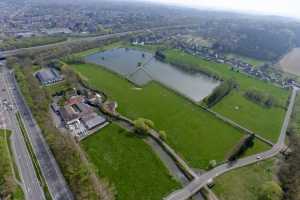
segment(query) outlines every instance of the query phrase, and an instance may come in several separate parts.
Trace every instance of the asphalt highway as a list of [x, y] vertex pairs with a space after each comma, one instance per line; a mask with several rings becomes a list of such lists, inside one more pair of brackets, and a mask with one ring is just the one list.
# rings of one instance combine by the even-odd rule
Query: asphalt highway
[[290, 119], [293, 109], [298, 88], [293, 87], [293, 89], [289, 104], [282, 127], [279, 138], [277, 142], [272, 149], [262, 153], [256, 155], [250, 156], [246, 158], [240, 159], [233, 163], [226, 163], [215, 168], [201, 175], [196, 178], [185, 187], [172, 193], [164, 199], [167, 200], [184, 200], [188, 199], [198, 192], [201, 188], [207, 185], [208, 181], [218, 176], [235, 169], [239, 168], [259, 162], [273, 157], [280, 153], [283, 148], [285, 148], [285, 143], [286, 133]]
[[[5, 77], [7, 72], [0, 72], [0, 92], [1, 110], [1, 114], [5, 119], [5, 128], [11, 130], [13, 134], [10, 138], [11, 146], [16, 164], [22, 181], [22, 188], [24, 192], [25, 199], [30, 200], [46, 200], [44, 195], [43, 190], [36, 175], [35, 171], [30, 155], [28, 151], [16, 117], [16, 113], [14, 101], [12, 100], [10, 92], [11, 88], [7, 85]], [[9, 109], [7, 105], [4, 105], [4, 101], [12, 105], [12, 109]]]
[[21, 93], [14, 77], [13, 73], [4, 68], [4, 74], [7, 81], [7, 85], [11, 92], [11, 97], [15, 103], [15, 108], [20, 114], [23, 120], [27, 133], [41, 170], [44, 178], [49, 190], [52, 199], [57, 200], [73, 200], [73, 196], [69, 189], [61, 172], [46, 142], [43, 137], [42, 133], [39, 127], [34, 119], [32, 114], [30, 110], [26, 104], [24, 98]]
[[60, 45], [71, 44], [79, 42], [85, 42], [83, 41], [90, 42], [100, 40], [105, 40], [123, 37], [126, 36], [133, 34], [137, 34], [149, 32], [158, 31], [169, 29], [180, 28], [184, 28], [189, 27], [196, 26], [196, 24], [188, 24], [184, 25], [180, 25], [166, 26], [157, 27], [146, 29], [135, 30], [131, 31], [116, 33], [98, 36], [81, 38], [72, 40], [69, 40], [61, 42], [45, 45], [38, 46], [26, 48], [22, 48], [13, 50], [4, 51], [0, 52], [4, 57], [12, 56], [18, 54], [26, 52], [26, 50], [44, 50], [44, 49], [56, 47]]

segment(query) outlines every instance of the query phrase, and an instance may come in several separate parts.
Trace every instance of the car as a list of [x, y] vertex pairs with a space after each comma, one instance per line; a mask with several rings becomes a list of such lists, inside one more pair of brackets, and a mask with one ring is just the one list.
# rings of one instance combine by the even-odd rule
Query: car
[[259, 155], [257, 155], [256, 158], [258, 160], [262, 159], [263, 158]]

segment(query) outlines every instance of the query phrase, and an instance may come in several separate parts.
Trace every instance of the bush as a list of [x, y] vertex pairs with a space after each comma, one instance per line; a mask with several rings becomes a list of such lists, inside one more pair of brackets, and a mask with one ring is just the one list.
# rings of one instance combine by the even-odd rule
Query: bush
[[162, 51], [156, 51], [155, 54], [155, 58], [159, 60], [163, 61], [167, 58], [166, 57]]
[[262, 187], [260, 192], [259, 193], [259, 200], [281, 200], [283, 196], [283, 192], [281, 188], [276, 182], [272, 181], [268, 182], [266, 182]]
[[146, 134], [150, 129], [154, 127], [154, 123], [150, 120], [148, 119], [140, 118], [134, 121], [135, 132], [136, 131], [138, 133], [142, 134]]
[[208, 170], [213, 169], [215, 166], [216, 168], [217, 162], [216, 160], [211, 160], [210, 162], [209, 160]]
[[211, 95], [204, 99], [204, 101], [208, 107], [211, 107], [218, 103], [220, 101], [231, 92], [231, 90], [238, 87], [238, 85], [235, 80], [232, 79], [224, 81], [221, 85], [220, 85], [216, 88], [214, 90]]
[[161, 130], [157, 133], [159, 133], [159, 137], [163, 140], [166, 141], [167, 137], [167, 135], [165, 131]]

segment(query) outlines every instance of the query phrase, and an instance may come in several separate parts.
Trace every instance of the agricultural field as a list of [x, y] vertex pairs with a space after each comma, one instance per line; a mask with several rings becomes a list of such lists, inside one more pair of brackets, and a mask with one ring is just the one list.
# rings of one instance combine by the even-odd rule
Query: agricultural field
[[299, 63], [300, 59], [300, 48], [295, 48], [287, 54], [279, 61], [278, 65], [280, 68], [281, 69], [286, 72], [297, 75], [300, 75], [300, 67]]
[[90, 64], [71, 65], [88, 83], [92, 87], [100, 90], [107, 94], [109, 98], [117, 100], [119, 105], [119, 112], [133, 119], [141, 117], [147, 118], [152, 120], [157, 128], [167, 132], [167, 142], [186, 160], [195, 168], [206, 168], [210, 160], [216, 160], [219, 162], [223, 161], [228, 155], [228, 154], [241, 139], [244, 135], [236, 129], [229, 125], [224, 123], [194, 104], [182, 97], [154, 82], [151, 83], [142, 88], [138, 88], [119, 76], [110, 72], [99, 66]]
[[239, 199], [246, 200], [258, 200], [258, 193], [260, 189], [265, 182], [272, 181], [274, 178], [275, 168], [275, 160], [271, 159], [271, 160], [264, 161], [253, 165], [235, 170], [225, 174], [215, 179], [215, 185], [213, 190], [220, 200], [235, 200]]
[[89, 159], [94, 166], [99, 176], [107, 179], [115, 187], [117, 199], [128, 200], [140, 200], [141, 198], [145, 200], [159, 200], [161, 199], [174, 190], [179, 188], [180, 184], [174, 180], [157, 156], [153, 153], [151, 147], [149, 146], [142, 140], [132, 133], [127, 132], [114, 124], [109, 125], [97, 133], [83, 141], [81, 145], [86, 152]]
[[[0, 156], [1, 160], [0, 165], [0, 197], [4, 197], [4, 199], [7, 197], [12, 200], [19, 200], [24, 199], [22, 190], [21, 189], [15, 182], [13, 175], [13, 162], [10, 153], [8, 145], [8, 138], [10, 134], [8, 131], [0, 130]], [[11, 198], [8, 197], [10, 196]]]
[[[251, 130], [257, 132], [268, 139], [276, 141], [280, 132], [281, 124], [285, 114], [285, 109], [290, 92], [262, 81], [250, 77], [244, 74], [232, 70], [228, 65], [209, 62], [195, 56], [189, 55], [177, 50], [168, 50], [166, 53], [168, 62], [185, 63], [195, 67], [203, 68], [217, 74], [224, 79], [233, 79], [239, 84], [239, 88], [226, 97], [212, 108], [215, 111], [229, 118]], [[254, 89], [266, 94], [271, 94], [276, 99], [278, 106], [274, 106], [270, 108], [266, 108], [256, 104], [248, 100], [244, 97], [244, 93], [249, 89]]]

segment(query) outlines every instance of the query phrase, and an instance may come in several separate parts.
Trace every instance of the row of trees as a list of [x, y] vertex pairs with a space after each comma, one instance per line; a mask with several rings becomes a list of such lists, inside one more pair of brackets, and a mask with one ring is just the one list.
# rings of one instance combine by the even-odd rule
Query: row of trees
[[238, 88], [238, 85], [236, 81], [232, 79], [230, 79], [223, 82], [223, 83], [216, 88], [214, 90], [211, 95], [204, 99], [204, 103], [209, 107], [211, 107], [218, 103], [220, 101], [227, 95], [231, 92], [232, 89]]
[[[134, 124], [135, 132], [141, 135], [147, 135], [151, 129], [154, 129], [154, 125], [153, 121], [152, 121], [148, 119], [142, 118], [138, 118], [133, 122]], [[158, 131], [159, 136], [162, 140], [166, 140], [167, 139], [167, 135], [165, 131], [163, 130], [159, 130], [161, 131]]]
[[282, 185], [284, 193], [284, 200], [296, 200], [300, 199], [300, 182], [299, 184], [300, 176], [300, 121], [300, 100], [299, 96], [297, 96], [295, 105], [291, 120], [289, 126], [288, 132], [289, 140], [289, 148], [291, 151], [284, 159], [281, 164], [279, 170], [278, 175]]
[[251, 90], [247, 90], [244, 94], [245, 97], [251, 101], [252, 101], [257, 104], [261, 105], [265, 107], [270, 108], [277, 105], [276, 99], [271, 95], [266, 93], [264, 93], [255, 89], [249, 89]]
[[300, 199], [300, 182], [299, 184], [300, 176], [300, 147], [299, 149], [300, 143], [300, 136], [298, 135], [294, 135], [290, 137], [290, 146], [289, 146], [292, 151], [283, 161], [281, 164], [278, 175], [283, 187], [284, 193], [284, 199], [287, 200], [295, 200]]

